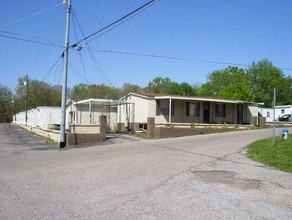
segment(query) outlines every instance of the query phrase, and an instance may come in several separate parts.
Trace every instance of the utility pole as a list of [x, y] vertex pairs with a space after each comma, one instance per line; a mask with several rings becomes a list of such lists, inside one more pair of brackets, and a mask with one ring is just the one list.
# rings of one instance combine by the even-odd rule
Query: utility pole
[[28, 75], [26, 75], [26, 78], [24, 82], [24, 86], [26, 87], [25, 100], [25, 123], [27, 126], [27, 117], [28, 103]]
[[70, 24], [71, 4], [71, 0], [66, 0], [62, 2], [66, 5], [67, 9], [66, 22], [65, 44], [63, 56], [64, 61], [63, 72], [62, 94], [61, 109], [61, 114], [60, 133], [60, 148], [64, 148], [66, 145], [66, 101], [67, 85], [68, 65], [68, 58], [69, 42]]

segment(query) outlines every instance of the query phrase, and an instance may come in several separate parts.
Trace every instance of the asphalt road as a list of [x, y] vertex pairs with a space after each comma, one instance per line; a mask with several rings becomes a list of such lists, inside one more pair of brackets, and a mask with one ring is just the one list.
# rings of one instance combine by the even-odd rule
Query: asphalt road
[[[160, 140], [146, 140], [126, 142], [81, 148], [71, 148], [62, 150], [40, 138], [8, 124], [0, 124], [0, 219], [292, 219], [292, 174], [275, 170], [246, 158], [244, 151], [246, 145], [255, 140], [270, 136], [273, 132], [269, 129], [197, 136]], [[281, 130], [276, 130], [279, 135]]]

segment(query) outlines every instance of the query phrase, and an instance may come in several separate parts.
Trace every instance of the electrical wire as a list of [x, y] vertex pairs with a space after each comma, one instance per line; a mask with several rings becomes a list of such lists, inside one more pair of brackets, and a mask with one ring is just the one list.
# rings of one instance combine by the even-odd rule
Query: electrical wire
[[261, 7], [254, 5], [248, 4], [248, 3], [233, 1], [235, 0], [222, 0], [230, 3], [231, 3], [240, 5], [251, 8], [259, 9], [267, 12], [283, 15], [288, 16], [292, 16], [292, 14], [290, 13], [278, 11], [274, 10]]
[[245, 33], [252, 35], [258, 36], [259, 37], [271, 39], [284, 41], [291, 42], [291, 39], [279, 36], [275, 36], [267, 34], [261, 33], [252, 32], [247, 30], [245, 30], [241, 28], [230, 28], [225, 26], [217, 25], [205, 22], [197, 21], [184, 18], [181, 18], [181, 20], [187, 22], [191, 23], [195, 23], [199, 24], [206, 25], [213, 27], [217, 27], [217, 28], [229, 30], [234, 32]]
[[196, 7], [204, 8], [210, 10], [217, 11], [225, 13], [232, 14], [239, 16], [248, 18], [252, 18], [261, 20], [265, 20], [268, 21], [273, 22], [272, 20], [259, 17], [255, 16], [248, 15], [241, 13], [240, 13], [233, 11], [222, 9], [217, 8], [208, 6], [209, 5], [204, 5], [195, 3], [182, 0], [172, 0], [175, 2], [182, 4], [190, 5]]
[[[97, 60], [94, 55], [87, 41], [88, 40], [85, 40], [89, 53], [97, 70], [97, 73], [98, 71], [100, 77], [105, 84], [105, 82], [104, 77], [108, 83], [112, 86], [113, 86], [109, 79], [107, 77], [104, 72], [101, 68], [97, 61]], [[76, 13], [74, 13], [75, 18], [80, 30], [84, 38], [85, 38], [84, 35], [85, 36], [83, 31], [81, 27], [81, 25], [76, 16]], [[77, 44], [76, 45], [77, 47]]]
[[50, 46], [62, 48], [64, 47], [62, 46], [50, 43], [40, 42], [42, 41], [31, 40], [23, 38], [10, 36], [6, 35], [0, 34], [0, 37], [11, 39], [16, 40], [28, 42], [36, 44], [38, 44]]
[[58, 3], [58, 4], [52, 6], [46, 9], [44, 9], [38, 12], [36, 12], [32, 14], [22, 18], [18, 19], [14, 21], [9, 22], [0, 26], [0, 28], [6, 27], [6, 26], [14, 24], [22, 21], [32, 17], [36, 15], [40, 14], [54, 8], [59, 6], [63, 4], [62, 3]]
[[88, 79], [86, 77], [82, 76], [82, 74], [69, 62], [68, 62], [70, 67], [84, 80], [88, 83], [86, 84], [89, 84]]
[[[159, 55], [151, 54], [147, 54], [128, 52], [123, 51], [105, 50], [99, 49], [95, 49], [91, 51], [106, 53], [118, 54], [125, 55], [136, 56], [145, 57], [156, 58], [174, 60], [185, 61], [196, 62], [209, 63], [214, 64], [227, 65], [240, 66], [244, 67], [248, 67], [251, 65], [247, 64], [239, 63], [226, 62], [220, 61], [216, 61], [201, 59], [184, 58], [180, 57], [168, 56]], [[280, 69], [285, 70], [292, 70], [292, 68], [279, 67]]]
[[[71, 46], [72, 47], [79, 44], [84, 41], [88, 40], [87, 44], [88, 43], [93, 40], [111, 30], [116, 27], [120, 25], [131, 17], [131, 18], [135, 16], [147, 8], [158, 2], [160, 0], [152, 0], [134, 10], [126, 15], [115, 21], [101, 29], [89, 35]], [[88, 39], [92, 37], [94, 37], [93, 39], [89, 40]], [[94, 36], [98, 34], [101, 34], [95, 37]], [[104, 33], [100, 33], [104, 31]]]
[[46, 74], [44, 78], [41, 80], [44, 81], [49, 74], [54, 68], [62, 57], [62, 56], [63, 55], [59, 56], [57, 60]]
[[[84, 78], [86, 81], [88, 85], [89, 83], [87, 76], [86, 71], [86, 70], [82, 56], [81, 50], [79, 51], [78, 52], [79, 58], [80, 58], [83, 70]], [[75, 19], [78, 24], [79, 26], [79, 23], [76, 16], [76, 14], [72, 9], [73, 17], [73, 24], [75, 36], [78, 41], [78, 37], [75, 25]], [[81, 32], [83, 33], [82, 30]], [[80, 29], [80, 26], [79, 27]]]

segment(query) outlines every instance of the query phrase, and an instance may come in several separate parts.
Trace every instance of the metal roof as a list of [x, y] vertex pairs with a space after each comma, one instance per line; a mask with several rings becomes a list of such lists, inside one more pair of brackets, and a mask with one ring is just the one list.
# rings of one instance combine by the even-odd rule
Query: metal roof
[[89, 98], [91, 99], [79, 100], [81, 101], [76, 101], [70, 100], [67, 104], [67, 106], [70, 102], [71, 101], [71, 103], [75, 105], [82, 104], [91, 104], [89, 103], [96, 105], [106, 105], [115, 106], [125, 104], [132, 104], [126, 101], [119, 100], [107, 99], [103, 99]]

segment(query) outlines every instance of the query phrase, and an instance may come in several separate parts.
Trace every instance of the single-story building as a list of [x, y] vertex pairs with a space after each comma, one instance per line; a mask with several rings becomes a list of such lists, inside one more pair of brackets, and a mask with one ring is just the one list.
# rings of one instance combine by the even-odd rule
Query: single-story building
[[[99, 133], [100, 116], [105, 115], [107, 120], [106, 122], [108, 131], [138, 130], [140, 128], [147, 129], [147, 121], [150, 117], [155, 119], [155, 124], [225, 124], [258, 124], [258, 114], [270, 118], [259, 110], [259, 104], [235, 100], [195, 97], [144, 93], [134, 93], [130, 92], [118, 100], [100, 99], [90, 99], [74, 101], [70, 99], [67, 103], [66, 114], [66, 128], [69, 133]], [[47, 128], [51, 125], [60, 125], [61, 111], [61, 107], [43, 107], [32, 109], [27, 111], [27, 123], [29, 126]], [[25, 112], [21, 112], [13, 116], [13, 123], [25, 124]], [[281, 106], [281, 112], [287, 113], [290, 108]]]
[[[280, 106], [275, 106], [275, 119], [277, 119], [281, 116], [285, 114], [292, 114], [292, 105], [278, 105]], [[273, 122], [273, 117], [274, 109], [272, 108], [260, 108], [259, 110], [260, 114], [264, 117], [266, 117], [266, 121], [269, 122]]]
[[[38, 127], [46, 129], [50, 126], [54, 125], [58, 125], [60, 124], [61, 112], [61, 108], [59, 107], [39, 106], [39, 107], [27, 110], [27, 112], [23, 111], [18, 113], [13, 116], [13, 123], [25, 125], [26, 124], [32, 127]], [[25, 120], [26, 116], [27, 114], [27, 120]]]
[[[187, 123], [193, 123], [220, 124], [224, 123], [233, 124], [251, 124], [251, 117], [258, 117], [258, 104], [237, 100], [235, 100], [194, 97], [170, 95], [139, 93], [129, 93], [120, 99], [121, 102], [132, 103], [131, 105], [118, 106], [118, 113], [122, 123], [134, 123], [135, 129], [138, 127], [143, 127], [147, 122], [147, 117], [154, 117], [156, 124]], [[128, 119], [132, 117], [132, 121]]]
[[90, 98], [92, 99], [80, 100], [79, 101], [69, 100], [67, 103], [67, 119], [66, 128], [68, 129], [70, 125], [74, 124], [75, 125], [94, 125], [99, 123], [99, 118], [101, 115], [105, 115], [107, 119], [107, 129], [111, 131], [117, 131], [117, 125], [118, 121], [117, 110], [118, 106], [122, 106], [126, 103], [120, 100], [104, 99], [98, 99]]

